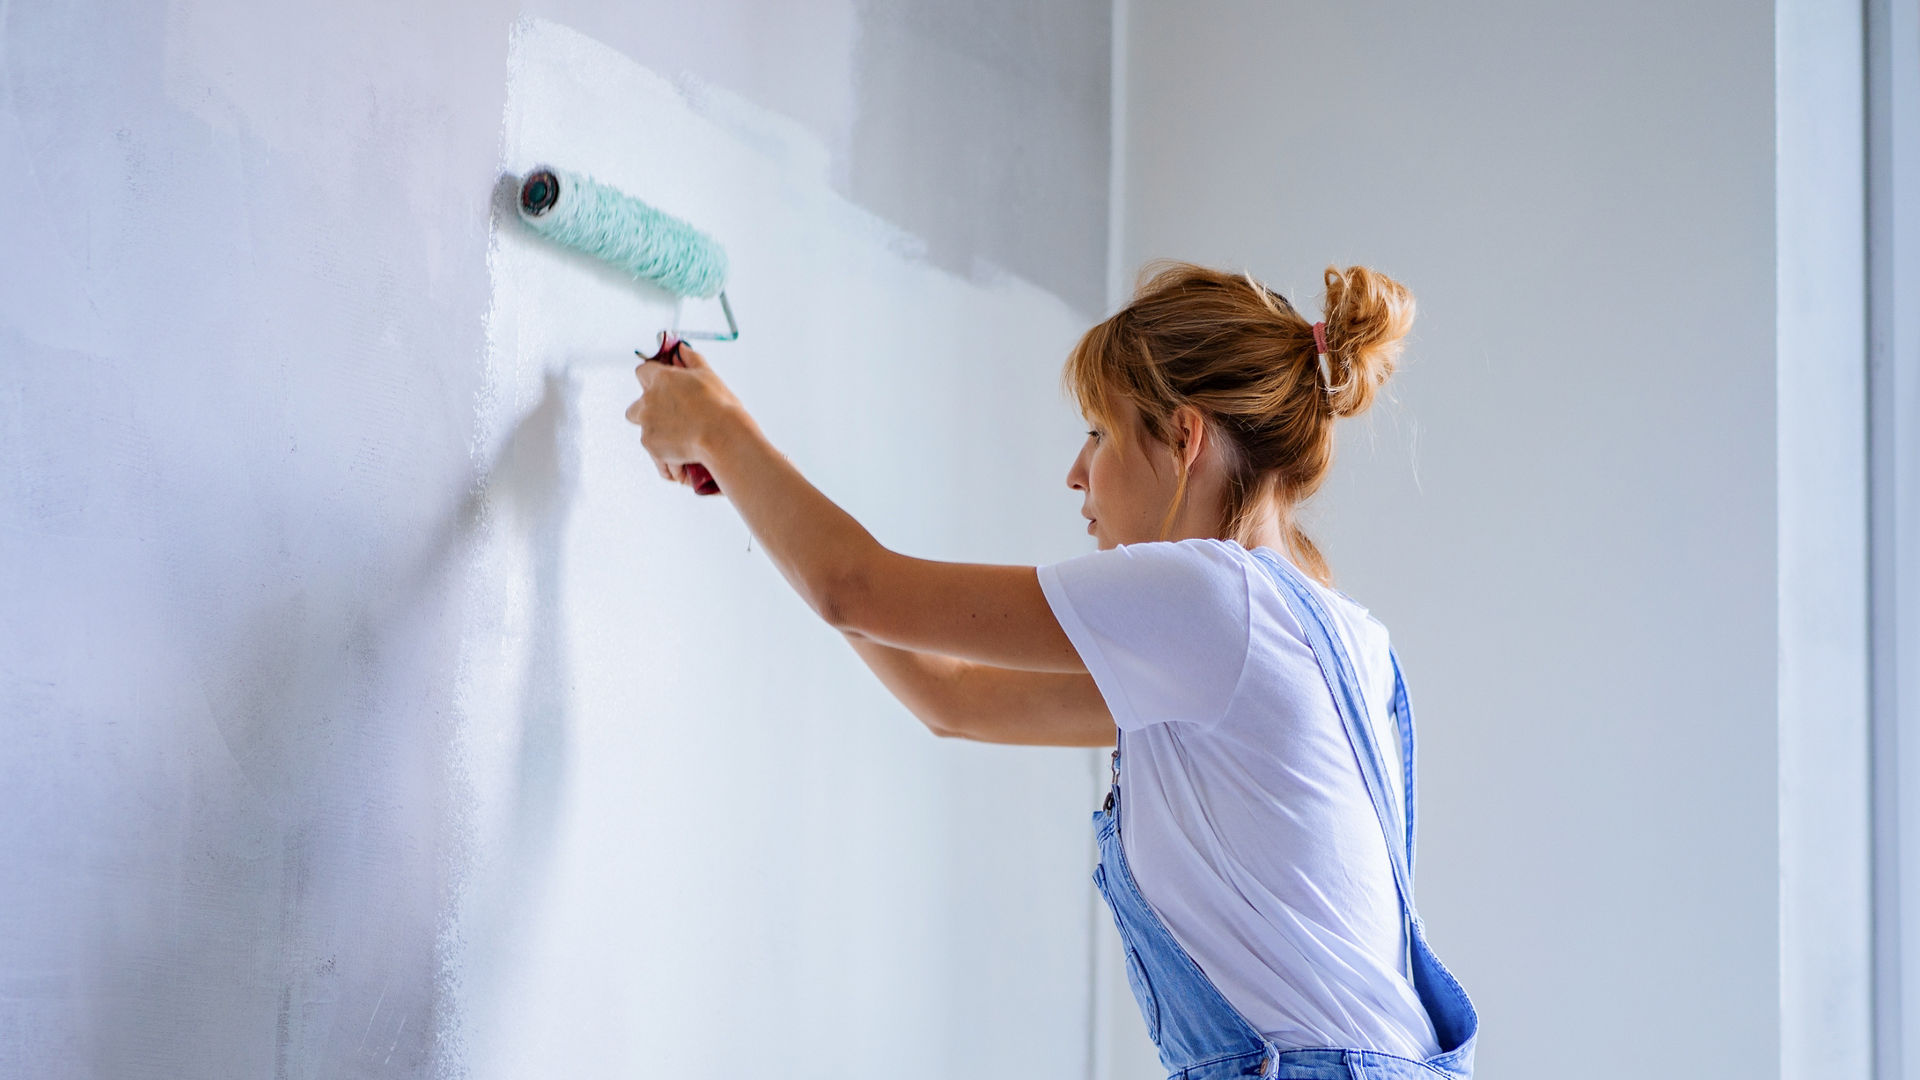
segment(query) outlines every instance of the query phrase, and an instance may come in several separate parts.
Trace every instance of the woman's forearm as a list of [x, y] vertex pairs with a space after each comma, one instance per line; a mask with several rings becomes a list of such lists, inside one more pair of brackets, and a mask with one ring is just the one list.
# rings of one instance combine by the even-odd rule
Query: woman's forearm
[[799, 595], [818, 614], [828, 619], [835, 590], [881, 550], [874, 536], [803, 477], [796, 467], [766, 439], [754, 421], [742, 410], [735, 410], [702, 439], [702, 462], [745, 521], [754, 537]]
[[934, 734], [942, 736], [960, 735], [959, 731], [952, 727], [946, 714], [952, 698], [951, 687], [967, 663], [959, 658], [896, 648], [850, 632], [843, 635], [884, 685]]
[[[733, 410], [701, 440], [702, 461], [782, 574], [814, 611], [827, 619], [836, 586], [883, 549], [868, 531], [803, 477], [796, 467], [769, 442], [745, 410]], [[951, 705], [956, 683], [968, 663], [956, 657], [892, 647], [850, 631], [843, 635], [890, 692], [936, 735], [955, 735], [943, 716]]]

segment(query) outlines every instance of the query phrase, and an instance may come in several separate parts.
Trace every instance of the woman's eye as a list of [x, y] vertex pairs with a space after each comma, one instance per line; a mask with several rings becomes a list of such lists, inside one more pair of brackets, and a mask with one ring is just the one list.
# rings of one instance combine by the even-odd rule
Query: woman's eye
[[1093, 430], [1089, 430], [1087, 433], [1087, 436], [1097, 438], [1099, 433]]

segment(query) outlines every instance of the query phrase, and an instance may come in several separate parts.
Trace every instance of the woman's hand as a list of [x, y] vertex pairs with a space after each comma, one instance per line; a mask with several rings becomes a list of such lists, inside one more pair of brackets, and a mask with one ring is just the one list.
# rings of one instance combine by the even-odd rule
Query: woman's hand
[[664, 362], [675, 357], [674, 342], [663, 337], [663, 352], [641, 364], [635, 373], [645, 392], [625, 412], [628, 420], [642, 427], [642, 442], [666, 479], [689, 484], [687, 466], [700, 463], [746, 524], [760, 547], [814, 612], [826, 618], [833, 611], [832, 600], [844, 582], [861, 578], [861, 568], [885, 551], [867, 531], [804, 478], [790, 460], [767, 440], [755, 422], [700, 355], [680, 344], [676, 352], [686, 368]]
[[[664, 479], [689, 484], [684, 464], [701, 461], [714, 435], [725, 425], [745, 417], [744, 408], [699, 353], [662, 333], [661, 350], [653, 357], [645, 358], [635, 371], [644, 393], [627, 408], [625, 418], [642, 428], [641, 440]], [[669, 362], [677, 355], [681, 367]]]

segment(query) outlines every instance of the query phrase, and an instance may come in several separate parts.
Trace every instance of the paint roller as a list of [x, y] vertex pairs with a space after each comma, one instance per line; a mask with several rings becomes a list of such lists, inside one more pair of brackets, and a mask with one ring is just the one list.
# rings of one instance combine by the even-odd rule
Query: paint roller
[[[519, 186], [518, 214], [534, 231], [561, 245], [612, 264], [679, 297], [718, 298], [728, 331], [671, 331], [657, 355], [643, 358], [684, 366], [678, 350], [685, 339], [728, 341], [738, 338], [738, 328], [724, 289], [729, 264], [722, 246], [686, 222], [588, 176], [544, 165], [529, 172]], [[720, 488], [704, 465], [689, 463], [683, 466], [698, 495], [720, 494]]]

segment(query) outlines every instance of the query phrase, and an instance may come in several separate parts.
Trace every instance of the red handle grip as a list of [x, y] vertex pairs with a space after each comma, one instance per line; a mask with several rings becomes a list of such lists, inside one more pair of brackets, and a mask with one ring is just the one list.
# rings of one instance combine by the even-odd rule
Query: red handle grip
[[[687, 463], [683, 465], [684, 473], [698, 495], [721, 495], [721, 489], [705, 466], [698, 463]], [[649, 359], [665, 362], [673, 366], [685, 366], [680, 357], [679, 352], [682, 342], [676, 338], [655, 356]]]

